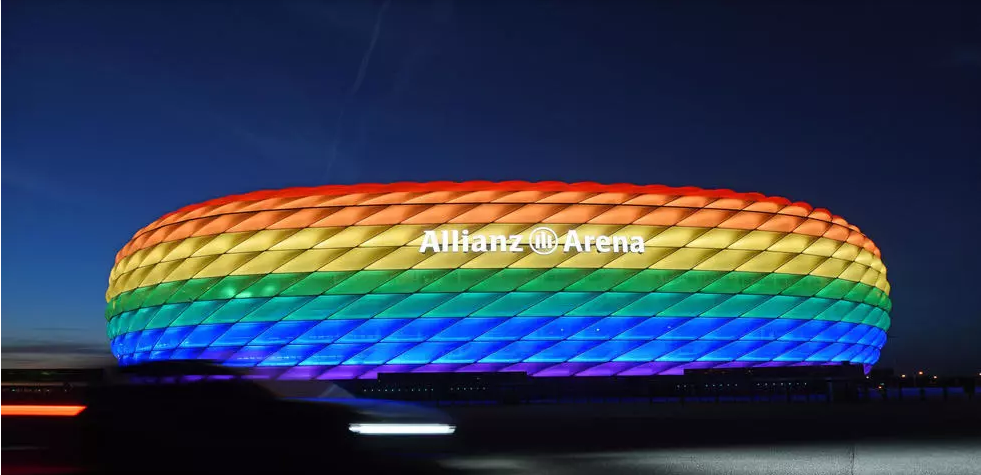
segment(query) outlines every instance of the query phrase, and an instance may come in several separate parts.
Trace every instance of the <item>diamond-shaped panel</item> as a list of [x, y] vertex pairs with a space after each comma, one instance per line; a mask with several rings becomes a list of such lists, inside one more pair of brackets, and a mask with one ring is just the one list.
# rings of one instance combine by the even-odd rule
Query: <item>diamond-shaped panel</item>
[[[889, 286], [878, 248], [855, 227], [822, 209], [753, 193], [652, 186], [507, 182], [445, 182], [300, 188], [233, 196], [183, 208], [141, 229], [118, 254], [108, 282], [106, 316], [111, 348], [122, 364], [165, 359], [210, 358], [231, 365], [281, 367], [283, 378], [371, 378], [380, 371], [455, 371], [522, 370], [538, 376], [678, 374], [688, 368], [876, 362], [890, 324]], [[644, 253], [559, 252], [541, 255], [528, 251], [420, 252], [424, 231], [465, 233], [472, 239], [499, 234], [521, 236], [527, 243], [533, 230], [544, 225], [555, 231], [560, 247], [573, 235], [639, 236], [645, 245]]]

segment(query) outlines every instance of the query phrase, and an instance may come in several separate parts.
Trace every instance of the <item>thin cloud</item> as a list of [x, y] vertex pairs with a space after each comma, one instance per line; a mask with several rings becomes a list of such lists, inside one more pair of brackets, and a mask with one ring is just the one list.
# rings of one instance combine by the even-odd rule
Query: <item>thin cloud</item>
[[380, 35], [383, 17], [390, 3], [390, 0], [386, 0], [381, 6], [376, 16], [369, 43], [362, 57], [355, 80], [347, 94], [344, 102], [340, 105], [333, 139], [326, 167], [325, 174], [329, 176], [334, 163], [337, 157], [342, 135], [343, 124], [346, 113], [347, 103], [351, 101], [359, 92], [378, 41]]
[[[74, 208], [79, 207], [101, 207], [107, 203], [103, 197], [79, 189], [79, 187], [67, 186], [49, 175], [17, 167], [12, 167], [8, 164], [6, 171], [2, 176], [3, 185], [43, 200]], [[69, 194], [66, 190], [72, 190]]]

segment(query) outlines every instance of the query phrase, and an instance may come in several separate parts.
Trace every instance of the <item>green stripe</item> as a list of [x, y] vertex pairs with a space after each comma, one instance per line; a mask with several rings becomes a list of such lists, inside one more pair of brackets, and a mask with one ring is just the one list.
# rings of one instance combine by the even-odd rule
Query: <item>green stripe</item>
[[813, 319], [868, 324], [887, 330], [890, 324], [889, 316], [883, 309], [866, 304], [815, 297], [772, 295], [688, 293], [584, 292], [467, 292], [463, 293], [368, 294], [364, 295], [324, 295], [313, 297], [288, 297], [225, 299], [147, 307], [122, 313], [109, 321], [107, 330], [111, 336], [143, 329], [187, 325], [260, 321], [388, 318], [469, 317], [597, 316], [767, 318]]
[[891, 300], [880, 289], [858, 282], [807, 275], [712, 271], [643, 269], [457, 269], [452, 271], [420, 269], [377, 271], [296, 273], [271, 274], [263, 276], [231, 276], [171, 282], [136, 289], [119, 295], [107, 304], [106, 318], [143, 307], [174, 303], [235, 298], [265, 298], [277, 296], [303, 297], [330, 294], [357, 294], [380, 293], [390, 294], [482, 292], [549, 292], [564, 291], [587, 292], [663, 292], [723, 294], [780, 295], [799, 297], [817, 297], [862, 302], [891, 312]]

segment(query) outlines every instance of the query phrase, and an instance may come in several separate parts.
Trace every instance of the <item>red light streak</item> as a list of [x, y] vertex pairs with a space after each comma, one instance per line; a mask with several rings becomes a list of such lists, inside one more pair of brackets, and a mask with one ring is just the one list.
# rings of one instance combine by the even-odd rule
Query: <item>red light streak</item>
[[0, 416], [20, 416], [69, 417], [76, 416], [84, 410], [86, 406], [74, 405], [0, 405]]

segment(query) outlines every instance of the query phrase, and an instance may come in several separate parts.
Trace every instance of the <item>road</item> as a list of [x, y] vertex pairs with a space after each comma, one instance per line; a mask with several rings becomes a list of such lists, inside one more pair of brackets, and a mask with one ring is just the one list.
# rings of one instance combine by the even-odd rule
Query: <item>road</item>
[[[981, 403], [954, 404], [906, 402], [882, 404], [703, 403], [699, 404], [587, 404], [492, 406], [456, 406], [443, 408], [457, 423], [457, 432], [433, 453], [438, 471], [421, 473], [491, 474], [735, 474], [918, 474], [981, 475]], [[8, 461], [18, 459], [33, 462], [6, 449], [18, 434], [29, 447], [36, 440], [65, 443], [73, 436], [66, 421], [51, 420], [20, 427], [5, 421], [4, 471], [14, 468]], [[307, 472], [321, 473], [323, 460], [311, 456]], [[332, 473], [344, 473], [338, 461], [331, 460]], [[357, 465], [348, 468], [350, 473], [364, 474]], [[256, 426], [257, 435], [265, 430]]]
[[929, 474], [970, 475], [981, 474], [981, 403], [945, 404], [898, 403], [890, 404], [653, 404], [559, 405], [501, 407], [457, 407], [445, 409], [460, 421], [458, 450], [442, 462], [448, 467], [467, 473], [498, 474], [734, 474]]
[[750, 446], [718, 448], [678, 448], [647, 450], [588, 452], [573, 454], [503, 454], [449, 458], [441, 462], [448, 468], [465, 473], [488, 475], [549, 474], [562, 475], [594, 474], [611, 475], [667, 474], [736, 475], [973, 475], [981, 473], [981, 439], [973, 440], [938, 441], [925, 440], [917, 441], [900, 440], [834, 444]]

